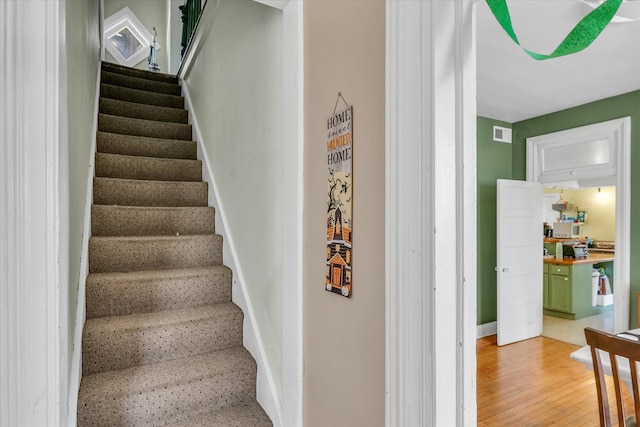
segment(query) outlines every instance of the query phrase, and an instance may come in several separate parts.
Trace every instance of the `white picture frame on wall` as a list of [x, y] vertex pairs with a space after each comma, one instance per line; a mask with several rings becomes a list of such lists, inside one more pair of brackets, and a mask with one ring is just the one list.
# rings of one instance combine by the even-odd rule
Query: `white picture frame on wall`
[[[125, 66], [134, 67], [148, 57], [152, 36], [151, 32], [147, 29], [129, 7], [125, 7], [104, 20], [104, 32], [105, 48], [114, 58], [120, 64]], [[131, 54], [126, 54], [127, 46], [122, 44], [118, 47], [114, 39], [119, 35], [123, 36], [136, 43], [138, 46], [130, 46]], [[160, 43], [156, 40], [156, 50], [162, 49]]]

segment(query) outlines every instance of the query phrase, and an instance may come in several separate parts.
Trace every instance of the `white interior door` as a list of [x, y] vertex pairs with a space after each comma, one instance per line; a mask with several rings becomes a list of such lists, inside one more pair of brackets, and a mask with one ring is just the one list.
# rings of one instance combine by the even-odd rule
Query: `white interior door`
[[543, 250], [543, 218], [542, 185], [536, 182], [504, 180], [497, 180], [497, 294], [498, 298], [497, 323], [497, 345], [504, 345], [541, 335], [542, 330], [543, 298], [542, 254]]

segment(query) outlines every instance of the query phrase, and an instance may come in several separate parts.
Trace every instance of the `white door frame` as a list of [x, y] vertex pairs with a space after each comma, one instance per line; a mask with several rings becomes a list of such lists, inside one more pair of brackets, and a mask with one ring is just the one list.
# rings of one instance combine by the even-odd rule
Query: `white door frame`
[[473, 0], [461, 0], [436, 2], [386, 0], [386, 204], [385, 219], [386, 295], [386, 426], [421, 425], [476, 425], [476, 411], [476, 167], [475, 6]]
[[[612, 161], [615, 171], [616, 199], [616, 228], [615, 232], [616, 254], [614, 265], [614, 329], [616, 333], [629, 329], [630, 283], [630, 202], [630, 157], [631, 135], [631, 117], [616, 119], [533, 137], [527, 139], [527, 181], [539, 181], [538, 171], [539, 167], [538, 145], [543, 145], [547, 148], [564, 144], [571, 140], [578, 150], [581, 141], [588, 142], [592, 141], [595, 135], [608, 139], [614, 146], [615, 154]], [[593, 185], [598, 177], [582, 176], [583, 179], [588, 179]], [[602, 177], [603, 180], [610, 181], [610, 177]], [[549, 186], [554, 183], [544, 183]], [[610, 185], [610, 182], [602, 185]]]
[[67, 416], [68, 353], [68, 184], [66, 81], [64, 57], [65, 3], [59, 0], [43, 1], [0, 2], [0, 47], [3, 59], [0, 75], [0, 91], [7, 106], [0, 110], [0, 232], [0, 376], [0, 425], [65, 425]]

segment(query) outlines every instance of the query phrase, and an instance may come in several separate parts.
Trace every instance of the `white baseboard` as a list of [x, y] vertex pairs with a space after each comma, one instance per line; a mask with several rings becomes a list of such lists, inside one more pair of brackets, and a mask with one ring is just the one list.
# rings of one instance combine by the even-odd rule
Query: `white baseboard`
[[494, 322], [490, 322], [485, 324], [477, 325], [477, 338], [480, 338], [488, 336], [497, 334], [497, 323], [495, 320]]
[[85, 211], [82, 240], [79, 277], [78, 278], [78, 291], [76, 305], [76, 311], [72, 358], [70, 368], [71, 372], [69, 385], [68, 408], [68, 427], [75, 427], [77, 423], [77, 413], [78, 395], [82, 373], [82, 335], [86, 317], [86, 281], [88, 273], [88, 248], [91, 235], [91, 211], [93, 195], [93, 183], [95, 156], [96, 152], [100, 90], [100, 81], [101, 65], [98, 64], [92, 130], [92, 137], [89, 155], [89, 165], [87, 173], [87, 187], [85, 203]]
[[223, 263], [233, 271], [233, 302], [241, 308], [244, 314], [243, 331], [243, 344], [256, 361], [257, 365], [256, 396], [258, 401], [272, 420], [274, 426], [282, 426], [282, 404], [277, 393], [273, 376], [264, 348], [263, 342], [258, 329], [255, 315], [239, 260], [229, 228], [224, 209], [218, 195], [219, 194], [210, 163], [208, 154], [202, 143], [202, 139], [197, 120], [186, 85], [182, 85], [183, 95], [185, 99], [185, 108], [189, 110], [189, 122], [192, 126], [194, 139], [197, 141], [198, 159], [202, 161], [202, 180], [208, 183], [208, 195], [209, 205], [215, 208], [215, 217], [216, 233], [223, 236]]

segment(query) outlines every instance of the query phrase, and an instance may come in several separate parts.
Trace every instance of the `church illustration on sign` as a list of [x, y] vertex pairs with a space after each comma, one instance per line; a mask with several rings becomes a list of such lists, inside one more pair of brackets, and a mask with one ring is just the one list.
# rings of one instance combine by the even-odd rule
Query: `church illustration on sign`
[[327, 253], [326, 276], [326, 290], [341, 294], [345, 296], [351, 296], [351, 247], [352, 231], [350, 227], [345, 227], [343, 223], [342, 212], [339, 207], [334, 210], [333, 216], [329, 214], [327, 220]]

